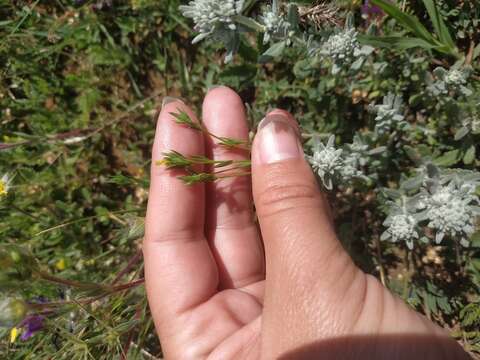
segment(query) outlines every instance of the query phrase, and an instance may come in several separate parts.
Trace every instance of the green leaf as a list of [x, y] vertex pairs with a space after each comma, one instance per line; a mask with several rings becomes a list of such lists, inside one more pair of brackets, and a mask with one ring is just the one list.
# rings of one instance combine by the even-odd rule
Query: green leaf
[[286, 46], [286, 42], [282, 41], [281, 42], [275, 43], [260, 56], [259, 61], [260, 63], [264, 63], [268, 62], [282, 54]]
[[432, 295], [428, 293], [426, 293], [424, 298], [425, 300], [425, 304], [430, 311], [431, 312], [436, 313], [437, 311], [437, 304], [435, 296]]
[[480, 231], [476, 231], [470, 238], [471, 246], [476, 248], [480, 248]]
[[223, 71], [219, 76], [222, 83], [237, 89], [245, 88], [253, 84], [253, 82], [257, 73], [257, 69], [256, 65], [246, 63], [241, 65], [234, 65], [230, 66]]
[[472, 60], [475, 60], [480, 54], [480, 44], [479, 44], [474, 48]]
[[452, 309], [447, 297], [443, 296], [437, 298], [437, 303], [439, 308], [446, 314], [450, 314], [452, 311]]
[[246, 0], [243, 6], [242, 13], [248, 13], [255, 5], [259, 0]]
[[379, 47], [389, 48], [394, 47], [399, 50], [406, 50], [412, 48], [418, 47], [429, 50], [434, 48], [438, 46], [420, 38], [405, 37], [399, 36], [382, 37], [376, 36], [364, 36], [366, 35], [357, 37], [362, 44], [370, 45], [378, 48]]
[[378, 6], [386, 13], [397, 21], [401, 25], [407, 29], [413, 32], [418, 37], [430, 43], [435, 46], [438, 44], [427, 29], [423, 26], [419, 20], [414, 16], [403, 12], [396, 6], [390, 2], [386, 0], [372, 0], [371, 3]]
[[385, 197], [390, 198], [388, 199], [397, 200], [399, 199], [403, 196], [403, 192], [397, 189], [386, 188], [382, 188], [381, 191]]
[[257, 50], [246, 41], [242, 38], [241, 41], [239, 45], [238, 54], [245, 60], [253, 63], [257, 61], [259, 55]]
[[405, 145], [403, 148], [407, 156], [416, 164], [420, 164], [421, 162], [422, 157], [420, 153], [414, 148], [408, 145]]
[[441, 42], [449, 47], [455, 52], [455, 44], [443, 19], [437, 7], [434, 2], [435, 1], [429, 0], [422, 0], [426, 8], [438, 37]]
[[420, 93], [418, 94], [414, 94], [409, 98], [408, 103], [412, 106], [416, 106], [421, 102], [423, 95], [424, 94]]
[[264, 32], [264, 26], [260, 24], [254, 20], [248, 17], [240, 15], [233, 16], [233, 20], [237, 23], [245, 27], [246, 28], [255, 32]]
[[460, 150], [456, 149], [456, 150], [449, 151], [445, 153], [441, 156], [435, 159], [434, 162], [435, 165], [447, 167], [451, 166], [455, 164], [459, 161], [460, 154]]
[[463, 125], [455, 134], [454, 139], [457, 141], [461, 139], [466, 136], [469, 132], [470, 131], [468, 127], [464, 126]]
[[294, 4], [290, 4], [289, 3], [288, 8], [287, 20], [291, 27], [291, 29], [296, 30], [298, 29], [300, 21], [298, 11], [298, 7]]
[[423, 182], [424, 178], [422, 175], [417, 176], [412, 178], [410, 178], [401, 184], [401, 189], [408, 191], [417, 190], [420, 188]]
[[467, 150], [464, 155], [463, 160], [464, 164], [469, 165], [473, 163], [475, 159], [476, 150], [475, 145], [471, 145]]

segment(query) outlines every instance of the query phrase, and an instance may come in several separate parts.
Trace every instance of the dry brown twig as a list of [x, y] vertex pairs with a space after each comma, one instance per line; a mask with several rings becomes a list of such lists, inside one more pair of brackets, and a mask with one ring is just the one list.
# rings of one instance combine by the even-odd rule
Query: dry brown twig
[[318, 1], [315, 5], [311, 6], [299, 6], [298, 10], [300, 19], [302, 23], [312, 22], [317, 28], [327, 25], [340, 26], [342, 25], [342, 20], [338, 16], [339, 9], [334, 5], [330, 3], [322, 1]]

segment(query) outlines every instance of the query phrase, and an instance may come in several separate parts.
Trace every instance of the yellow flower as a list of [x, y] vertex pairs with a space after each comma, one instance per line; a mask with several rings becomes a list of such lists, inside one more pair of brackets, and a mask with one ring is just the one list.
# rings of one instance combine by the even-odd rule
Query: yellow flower
[[6, 196], [10, 187], [9, 185], [11, 181], [7, 174], [4, 174], [0, 180], [0, 197], [5, 196]]
[[14, 343], [16, 340], [19, 334], [19, 329], [15, 327], [13, 327], [10, 332], [10, 343]]
[[57, 262], [55, 265], [56, 268], [61, 271], [64, 270], [65, 270], [66, 266], [65, 258], [64, 260], [63, 258], [58, 261]]

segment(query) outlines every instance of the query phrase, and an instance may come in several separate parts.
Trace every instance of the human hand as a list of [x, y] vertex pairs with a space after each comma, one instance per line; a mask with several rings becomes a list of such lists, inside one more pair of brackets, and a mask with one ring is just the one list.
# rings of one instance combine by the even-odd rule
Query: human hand
[[[357, 268], [336, 237], [330, 217], [328, 205], [304, 156], [297, 134], [298, 126], [291, 115], [279, 109], [269, 113], [260, 125], [252, 147], [252, 175], [226, 179], [212, 183], [187, 186], [177, 178], [181, 171], [152, 165], [144, 247], [146, 287], [151, 310], [166, 359], [469, 359], [466, 353], [440, 328], [407, 306], [383, 287], [376, 279]], [[229, 150], [217, 145], [215, 139], [176, 123], [170, 113], [180, 109], [195, 119], [193, 112], [180, 100], [167, 99], [159, 116], [153, 151], [153, 165], [166, 151], [175, 150], [187, 155], [206, 155], [215, 159], [247, 159], [249, 154], [240, 150]], [[243, 104], [236, 93], [224, 86], [210, 90], [203, 103], [203, 123], [215, 135], [248, 140], [248, 130]], [[256, 209], [260, 230], [255, 222], [253, 203]]]

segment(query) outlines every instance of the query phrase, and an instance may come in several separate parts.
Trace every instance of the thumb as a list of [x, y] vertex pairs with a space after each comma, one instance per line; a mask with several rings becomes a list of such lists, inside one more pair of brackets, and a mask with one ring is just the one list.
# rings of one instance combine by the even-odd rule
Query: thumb
[[[291, 115], [281, 109], [269, 113], [259, 125], [252, 149], [252, 175], [254, 199], [265, 246], [266, 262], [265, 320], [266, 331], [278, 329], [297, 329], [305, 333], [292, 337], [291, 331], [284, 342], [294, 341], [295, 337], [305, 340], [309, 337], [344, 332], [341, 325], [352, 321], [343, 321], [342, 317], [354, 315], [342, 313], [341, 304], [346, 296], [360, 295], [365, 285], [365, 277], [354, 264], [336, 237], [328, 211], [328, 205], [305, 158], [299, 137], [298, 126]], [[278, 344], [278, 336], [283, 337], [281, 333], [266, 335], [265, 342], [271, 339]], [[317, 334], [324, 330], [326, 334]], [[319, 326], [319, 318], [323, 324]]]
[[259, 124], [252, 150], [252, 175], [254, 199], [265, 245], [267, 256], [273, 261], [269, 264], [273, 267], [275, 262], [282, 261], [290, 262], [294, 265], [299, 265], [299, 256], [303, 267], [307, 265], [317, 268], [321, 262], [331, 257], [334, 253], [338, 254], [344, 252], [334, 232], [332, 222], [329, 215], [329, 206], [319, 187], [315, 177], [304, 156], [297, 123], [289, 113], [282, 110], [274, 110]]

